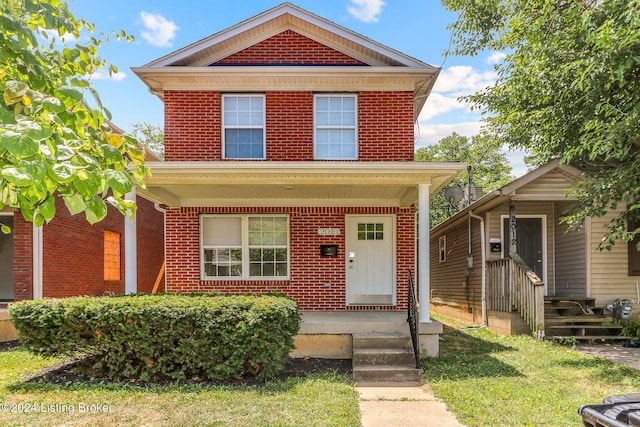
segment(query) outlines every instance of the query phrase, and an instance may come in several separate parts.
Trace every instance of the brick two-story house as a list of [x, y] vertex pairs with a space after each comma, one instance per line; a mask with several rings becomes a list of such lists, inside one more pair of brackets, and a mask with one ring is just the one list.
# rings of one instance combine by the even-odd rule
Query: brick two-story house
[[[133, 70], [165, 105], [165, 161], [150, 163], [153, 172], [141, 194], [166, 206], [166, 286], [168, 291], [243, 292], [282, 292], [296, 299], [303, 311], [302, 333], [319, 354], [332, 342], [348, 352], [351, 326], [366, 327], [394, 315], [406, 324], [408, 270], [417, 271], [423, 310], [420, 314], [425, 336], [439, 329], [431, 324], [428, 308], [428, 199], [463, 168], [462, 164], [414, 162], [414, 124], [440, 70], [290, 4], [286, 3]], [[423, 349], [432, 354], [437, 353], [437, 335], [423, 339]], [[425, 235], [417, 252], [417, 228]], [[304, 347], [303, 338], [299, 337], [297, 347]]]

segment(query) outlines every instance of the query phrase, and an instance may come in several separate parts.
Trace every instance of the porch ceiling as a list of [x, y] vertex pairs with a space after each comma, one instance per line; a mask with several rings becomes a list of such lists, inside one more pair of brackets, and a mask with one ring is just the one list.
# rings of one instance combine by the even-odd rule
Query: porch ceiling
[[152, 175], [145, 180], [146, 188], [138, 190], [149, 199], [174, 207], [207, 206], [392, 206], [406, 207], [418, 202], [418, 184], [431, 184], [430, 193], [434, 194], [450, 182], [466, 165], [458, 163], [398, 162], [360, 162], [356, 163], [334, 162], [150, 162]]

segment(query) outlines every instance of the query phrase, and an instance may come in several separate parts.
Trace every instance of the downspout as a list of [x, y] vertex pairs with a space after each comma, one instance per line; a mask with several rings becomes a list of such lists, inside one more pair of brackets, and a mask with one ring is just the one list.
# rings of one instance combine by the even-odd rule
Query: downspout
[[[470, 208], [469, 213], [470, 218], [478, 219], [480, 222], [481, 253], [482, 270], [481, 285], [481, 299], [482, 321], [485, 326], [488, 324], [488, 316], [486, 304], [486, 254], [485, 233], [485, 229], [484, 218], [480, 216], [474, 214]], [[471, 239], [469, 239], [470, 244], [471, 246]], [[471, 229], [469, 226], [469, 232]]]
[[167, 235], [166, 230], [166, 209], [160, 207], [160, 205], [158, 202], [154, 202], [154, 207], [157, 211], [163, 213], [163, 261], [165, 266], [164, 279], [164, 288], [166, 292], [167, 277], [166, 260], [166, 247], [167, 243], [166, 239]]

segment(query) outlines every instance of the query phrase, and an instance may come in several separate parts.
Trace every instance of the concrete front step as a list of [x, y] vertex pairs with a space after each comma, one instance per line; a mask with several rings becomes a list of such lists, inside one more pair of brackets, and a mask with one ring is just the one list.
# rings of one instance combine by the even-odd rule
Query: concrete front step
[[416, 386], [421, 384], [422, 369], [416, 369], [416, 363], [410, 335], [402, 333], [398, 334], [353, 334], [353, 357], [352, 362], [354, 379], [359, 386]]
[[412, 349], [412, 344], [410, 335], [406, 334], [399, 334], [353, 334], [353, 348], [356, 349], [386, 349], [390, 348], [403, 349]]
[[383, 386], [403, 386], [412, 385], [416, 386], [421, 384], [421, 377], [424, 370], [413, 367], [409, 367], [405, 365], [365, 365], [357, 366], [353, 365], [353, 376], [355, 381], [358, 386], [370, 386], [374, 385]]
[[354, 366], [363, 365], [396, 365], [415, 366], [415, 356], [412, 349], [398, 348], [380, 349], [382, 348], [354, 348], [353, 353], [352, 362]]

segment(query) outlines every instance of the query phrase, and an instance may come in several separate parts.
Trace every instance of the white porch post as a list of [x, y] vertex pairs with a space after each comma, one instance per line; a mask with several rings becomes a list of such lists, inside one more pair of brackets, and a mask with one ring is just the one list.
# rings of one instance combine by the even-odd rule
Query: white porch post
[[[136, 231], [136, 219], [135, 215], [131, 220], [127, 214], [124, 219], [124, 235], [125, 257], [125, 293], [128, 294], [137, 292], [137, 249], [136, 245], [137, 241]], [[127, 200], [136, 201], [136, 189], [134, 188], [133, 190], [125, 195], [125, 199]]]
[[431, 321], [430, 316], [430, 265], [429, 258], [430, 254], [429, 229], [429, 208], [430, 184], [418, 184], [418, 191], [419, 192], [418, 215], [419, 244], [418, 251], [418, 276], [419, 302], [420, 306], [419, 311], [419, 321], [422, 323]]
[[33, 295], [32, 297], [34, 300], [43, 298], [43, 226], [37, 227], [33, 224], [32, 243], [32, 289]]

